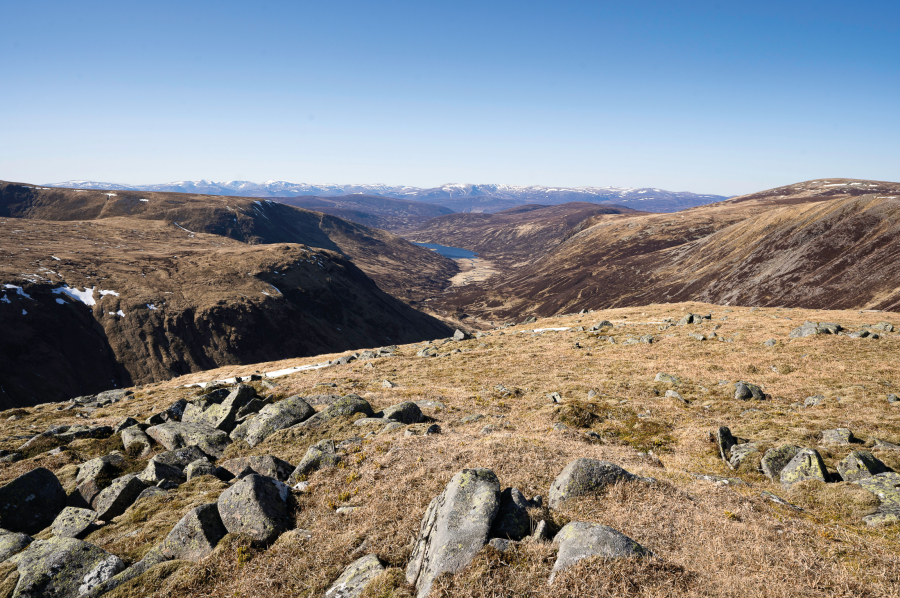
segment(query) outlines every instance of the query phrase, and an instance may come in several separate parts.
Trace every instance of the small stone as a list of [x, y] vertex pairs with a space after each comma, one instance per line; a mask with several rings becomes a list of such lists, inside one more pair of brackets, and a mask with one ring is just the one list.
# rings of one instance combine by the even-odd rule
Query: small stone
[[562, 398], [559, 392], [552, 392], [547, 395], [547, 397], [551, 402], [556, 404], [561, 403], [563, 399]]
[[362, 593], [366, 585], [385, 570], [377, 556], [369, 554], [351, 563], [325, 593], [325, 598], [358, 598]]
[[392, 389], [397, 387], [397, 385], [389, 380], [385, 379], [382, 382], [382, 388], [388, 389]]
[[654, 381], [657, 382], [661, 382], [675, 384], [679, 383], [679, 379], [675, 376], [661, 372], [655, 376]]
[[843, 445], [850, 444], [856, 441], [850, 429], [846, 428], [835, 428], [837, 429], [824, 430], [822, 433], [822, 444], [832, 444]]
[[665, 397], [674, 399], [684, 404], [687, 404], [687, 402], [681, 395], [681, 394], [674, 390], [670, 389], [665, 392]]
[[822, 395], [815, 395], [806, 398], [804, 402], [804, 407], [811, 407], [820, 405], [825, 402], [825, 397]]
[[738, 381], [735, 385], [735, 391], [734, 398], [737, 400], [747, 400], [751, 399], [758, 400], [765, 400], [765, 395], [758, 385]]

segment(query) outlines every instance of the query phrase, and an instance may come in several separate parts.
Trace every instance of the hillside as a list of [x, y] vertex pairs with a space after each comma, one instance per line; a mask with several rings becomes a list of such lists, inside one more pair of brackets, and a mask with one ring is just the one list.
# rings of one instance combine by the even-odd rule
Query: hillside
[[[5, 411], [0, 476], [0, 525], [8, 530], [0, 560], [0, 598], [26, 595], [163, 598], [320, 596], [486, 598], [501, 596], [600, 598], [639, 596], [747, 598], [894, 597], [900, 587], [900, 420], [895, 358], [900, 345], [895, 314], [789, 309], [755, 309], [686, 303], [605, 310], [494, 330], [476, 339], [399, 346], [391, 355], [300, 371], [293, 369], [335, 360], [339, 354], [223, 368], [131, 389], [132, 394]], [[806, 321], [840, 323], [844, 333], [791, 338], [791, 331]], [[263, 375], [235, 388], [234, 376]]]
[[488, 320], [533, 313], [546, 315], [589, 308], [694, 300], [735, 305], [900, 309], [897, 230], [900, 205], [900, 183], [832, 179], [797, 184], [672, 214], [647, 214], [612, 218], [600, 216], [581, 224], [581, 230], [526, 266], [459, 289], [442, 300], [451, 311], [459, 306]]
[[329, 214], [366, 226], [393, 231], [417, 226], [432, 218], [452, 213], [450, 208], [433, 204], [369, 195], [346, 195], [348, 196], [325, 197], [304, 196], [300, 197], [275, 197], [274, 201], [297, 207]]
[[0, 216], [19, 218], [63, 221], [78, 220], [95, 220], [116, 217], [163, 221], [173, 229], [218, 235], [250, 244], [279, 243], [300, 243], [341, 253], [350, 259], [385, 291], [405, 301], [415, 302], [430, 294], [440, 292], [458, 269], [453, 262], [414, 245], [391, 233], [353, 223], [340, 218], [275, 202], [235, 197], [202, 196], [177, 193], [81, 190], [36, 187], [28, 185], [0, 182]]
[[184, 231], [162, 221], [114, 217], [83, 221], [61, 222], [0, 217], [0, 329], [4, 330], [0, 363], [0, 406], [6, 408], [89, 394], [112, 388], [162, 381], [175, 376], [231, 364], [251, 363], [360, 347], [375, 347], [432, 338], [448, 333], [444, 325], [381, 291], [362, 271], [339, 253], [292, 243], [248, 245], [222, 236]]

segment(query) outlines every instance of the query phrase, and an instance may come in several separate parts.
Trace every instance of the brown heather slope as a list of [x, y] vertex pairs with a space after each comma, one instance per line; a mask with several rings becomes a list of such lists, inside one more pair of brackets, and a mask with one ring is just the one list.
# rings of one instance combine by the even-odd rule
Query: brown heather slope
[[430, 219], [454, 212], [450, 209], [440, 205], [386, 197], [359, 194], [354, 195], [327, 197], [308, 196], [298, 197], [276, 197], [271, 200], [284, 204], [325, 213], [367, 226], [391, 231], [400, 230], [420, 225]]
[[548, 206], [533, 204], [519, 206], [491, 214], [471, 213], [441, 216], [430, 220], [419, 227], [404, 232], [405, 237], [415, 241], [462, 248], [477, 252], [480, 257], [506, 268], [514, 268], [531, 262], [546, 254], [565, 239], [581, 230], [584, 222], [597, 215], [634, 215], [643, 213], [628, 208], [579, 202]]
[[581, 229], [535, 262], [484, 282], [459, 288], [440, 301], [442, 309], [463, 309], [489, 320], [533, 313], [543, 315], [594, 308], [692, 300], [739, 305], [899, 309], [900, 300], [900, 183], [832, 179], [797, 184], [672, 214], [655, 214], [612, 217], [600, 215], [582, 225]]
[[[25, 405], [93, 393], [110, 388], [163, 380], [186, 373], [233, 364], [246, 363], [433, 338], [448, 334], [446, 326], [383, 292], [349, 260], [336, 252], [287, 243], [249, 245], [222, 236], [185, 232], [163, 221], [115, 217], [87, 221], [59, 222], [0, 217], [0, 406]], [[92, 307], [53, 290], [67, 285], [81, 292], [91, 288]]]
[[96, 220], [115, 217], [165, 221], [174, 230], [179, 227], [193, 232], [214, 234], [250, 244], [273, 243], [301, 243], [342, 253], [367, 274], [385, 291], [408, 302], [415, 302], [428, 295], [440, 292], [458, 269], [451, 260], [416, 246], [393, 234], [364, 226], [334, 216], [285, 205], [269, 200], [256, 200], [252, 198], [130, 191], [104, 191], [43, 188], [21, 184], [0, 182], [0, 217], [65, 221], [74, 220]]
[[[445, 357], [416, 358], [420, 345], [401, 346], [395, 356], [293, 374], [276, 380], [274, 390], [250, 383], [276, 399], [321, 394], [323, 383], [336, 385], [328, 392], [360, 394], [377, 410], [404, 401], [432, 401], [424, 413], [442, 428], [440, 434], [405, 436], [404, 427], [365, 438], [352, 446], [340, 466], [310, 473], [306, 492], [293, 491], [295, 526], [307, 531], [285, 534], [270, 547], [252, 543], [247, 536], [228, 536], [210, 556], [198, 563], [166, 562], [109, 594], [109, 598], [321, 597], [349, 564], [366, 554], [376, 554], [389, 570], [368, 588], [362, 598], [407, 598], [414, 593], [402, 577], [427, 507], [455, 474], [464, 468], [491, 467], [503, 487], [518, 487], [526, 497], [547, 496], [551, 483], [564, 467], [578, 457], [607, 460], [656, 483], [627, 482], [563, 504], [561, 509], [531, 509], [532, 525], [543, 518], [553, 532], [572, 520], [613, 526], [655, 553], [649, 559], [588, 559], [547, 583], [559, 547], [548, 542], [526, 541], [501, 554], [485, 546], [469, 566], [437, 579], [430, 598], [619, 598], [624, 596], [695, 598], [897, 598], [900, 594], [900, 523], [869, 527], [861, 519], [879, 507], [875, 495], [848, 481], [804, 481], [787, 488], [759, 473], [760, 457], [767, 449], [789, 443], [818, 449], [830, 473], [853, 450], [867, 450], [894, 470], [900, 470], [900, 451], [876, 447], [876, 439], [900, 444], [900, 403], [889, 403], [886, 394], [900, 391], [895, 358], [900, 347], [900, 333], [886, 333], [878, 341], [830, 335], [788, 340], [789, 330], [806, 320], [837, 322], [852, 330], [884, 319], [900, 327], [897, 315], [793, 309], [749, 309], [690, 303], [625, 308], [545, 320], [438, 348]], [[87, 421], [75, 415], [87, 409], [58, 410], [54, 404], [0, 414], [5, 427], [0, 449], [15, 450], [26, 437], [58, 424], [114, 425], [127, 415], [142, 420], [182, 398], [193, 400], [201, 392], [184, 384], [314, 363], [333, 358], [333, 354], [300, 360], [225, 368], [135, 389], [134, 397], [90, 412]], [[84, 539], [132, 563], [144, 556], [194, 505], [214, 502], [228, 485], [203, 475], [161, 495], [141, 499], [120, 516], [90, 531]], [[340, 442], [381, 428], [353, 425], [358, 415], [340, 417], [313, 433], [297, 429], [280, 431], [252, 448], [240, 441], [227, 448], [225, 458], [270, 454], [296, 465], [311, 445], [324, 437]], [[50, 468], [71, 492], [79, 464], [122, 446], [118, 437], [76, 440], [55, 455], [44, 451], [16, 463], [0, 463], [0, 484], [37, 467]], [[759, 450], [732, 471], [707, 437], [725, 425], [736, 435], [758, 443]], [[616, 326], [601, 336], [575, 331], [533, 333], [535, 328], [588, 326], [607, 319]], [[736, 401], [733, 381], [759, 383], [771, 399]], [[659, 330], [662, 319], [676, 320], [688, 312], [712, 315], [700, 325]], [[854, 444], [823, 444], [822, 431], [847, 426], [859, 440]], [[713, 333], [731, 341], [695, 341], [689, 333]], [[654, 334], [655, 343], [625, 345], [625, 338]], [[654, 382], [658, 371], [677, 376], [678, 383]], [[825, 397], [817, 407], [801, 406], [811, 394]], [[146, 457], [128, 461], [130, 472], [144, 468]], [[803, 509], [774, 503], [768, 492]], [[349, 515], [335, 510], [343, 505], [360, 507]], [[8, 596], [12, 585], [0, 583], [0, 598]], [[547, 399], [550, 392], [560, 392], [560, 405]], [[385, 377], [398, 386], [383, 388]], [[665, 395], [675, 390], [685, 401]]]

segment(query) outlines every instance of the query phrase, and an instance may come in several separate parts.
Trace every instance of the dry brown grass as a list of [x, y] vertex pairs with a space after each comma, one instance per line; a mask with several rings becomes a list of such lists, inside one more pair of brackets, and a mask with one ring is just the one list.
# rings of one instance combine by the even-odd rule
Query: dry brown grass
[[[747, 466], [734, 473], [722, 462], [706, 434], [725, 424], [738, 436], [774, 446], [789, 442], [815, 446], [823, 429], [847, 426], [865, 443], [877, 438], [900, 443], [900, 406], [889, 406], [884, 395], [900, 389], [895, 363], [900, 345], [898, 334], [874, 342], [833, 336], [787, 341], [787, 333], [805, 320], [835, 321], [849, 327], [886, 320], [899, 324], [892, 314], [732, 308], [678, 303], [544, 320], [527, 328], [589, 325], [606, 318], [622, 326], [612, 331], [620, 341], [629, 335], [656, 334], [660, 341], [651, 345], [614, 346], [581, 332], [516, 333], [522, 326], [439, 349], [462, 348], [464, 352], [435, 360], [413, 357], [420, 346], [401, 346], [398, 356], [374, 361], [302, 373], [277, 380], [279, 395], [356, 392], [379, 408], [407, 400], [440, 400], [446, 408], [424, 410], [443, 427], [440, 436], [406, 437], [397, 432], [368, 439], [338, 468], [312, 473], [310, 494], [298, 495], [297, 527], [309, 530], [311, 537], [288, 533], [267, 551], [234, 537], [202, 563], [157, 576], [144, 595], [174, 597], [227, 597], [321, 596], [346, 565], [372, 551], [392, 568], [368, 591], [370, 596], [409, 596], [400, 575], [427, 505], [457, 471], [469, 467], [492, 467], [504, 486], [518, 486], [527, 496], [546, 495], [553, 478], [576, 457], [602, 458], [660, 482], [651, 486], [621, 485], [605, 495], [570, 503], [553, 517], [557, 526], [574, 519], [604, 523], [622, 531], [653, 550], [657, 557], [646, 561], [587, 561], [560, 576], [551, 588], [546, 582], [555, 557], [550, 544], [522, 545], [510, 556], [483, 550], [469, 569], [437, 581], [434, 595], [449, 596], [808, 596], [898, 596], [900, 527], [869, 528], [859, 519], [874, 507], [871, 495], [850, 484], [801, 484], [787, 492]], [[88, 538], [121, 556], [136, 559], [196, 503], [212, 502], [225, 485], [195, 486], [183, 485], [169, 502], [146, 502]], [[178, 388], [180, 384], [321, 361], [329, 356], [252, 366], [225, 368], [139, 389], [134, 398], [97, 411], [94, 422], [113, 424], [127, 414], [142, 418], [197, 390]], [[233, 446], [228, 455], [271, 453], [294, 463], [324, 434], [339, 440], [364, 433], [348, 417], [317, 433], [281, 432], [254, 448]], [[71, 413], [44, 408], [7, 423], [7, 435], [16, 435], [54, 423], [73, 423]], [[39, 465], [71, 472], [74, 457], [64, 454], [0, 466], [2, 480]], [[735, 401], [720, 380], [754, 382], [774, 397], [768, 401]], [[685, 311], [715, 314], [711, 324], [657, 331], [661, 318], [679, 318]], [[691, 472], [743, 478], [750, 486], [722, 487], [693, 479]], [[686, 334], [716, 326], [733, 343], [693, 341]], [[801, 514], [765, 501], [759, 492], [768, 490], [806, 509]], [[822, 449], [829, 467], [857, 446]], [[810, 409], [795, 406], [813, 393], [826, 395], [826, 405]], [[658, 371], [680, 377], [675, 386], [652, 381]], [[669, 387], [679, 391], [689, 405], [663, 397]], [[362, 506], [350, 516], [336, 515], [336, 506]], [[878, 456], [895, 468], [900, 456], [881, 451]], [[554, 407], [545, 396], [560, 391], [565, 403]], [[589, 428], [602, 436], [601, 442], [591, 443], [583, 435]], [[480, 421], [458, 425], [461, 417], [483, 413]], [[568, 421], [569, 431], [552, 431], [553, 423]], [[494, 387], [499, 384], [521, 391], [505, 395]], [[385, 377], [400, 385], [390, 390], [380, 387]], [[776, 348], [762, 345], [769, 338], [780, 339]], [[496, 429], [491, 435], [479, 432], [488, 423]], [[322, 382], [336, 383], [336, 388], [315, 387]], [[642, 453], [652, 449], [659, 461]], [[591, 388], [599, 395], [587, 401]]]

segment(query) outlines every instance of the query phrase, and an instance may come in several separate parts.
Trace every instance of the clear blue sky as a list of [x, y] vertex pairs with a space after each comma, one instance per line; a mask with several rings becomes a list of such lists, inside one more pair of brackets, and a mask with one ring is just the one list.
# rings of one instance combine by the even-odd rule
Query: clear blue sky
[[731, 195], [819, 177], [849, 177], [900, 181], [900, 1], [791, 1], [441, 2], [274, 1], [270, 2], [32, 2], [4, 2], [0, 55], [0, 179], [47, 183], [77, 178], [124, 183], [154, 183], [189, 179], [406, 184], [427, 187], [449, 182], [656, 187]]

